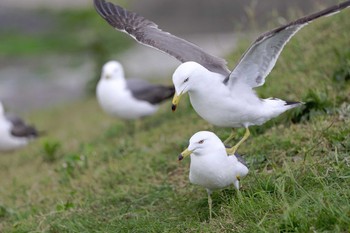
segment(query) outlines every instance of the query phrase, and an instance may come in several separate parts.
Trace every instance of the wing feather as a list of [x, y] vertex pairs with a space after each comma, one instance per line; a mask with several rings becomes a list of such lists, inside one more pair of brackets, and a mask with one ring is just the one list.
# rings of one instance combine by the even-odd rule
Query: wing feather
[[316, 19], [325, 16], [330, 16], [337, 13], [341, 10], [350, 6], [350, 1], [346, 1], [340, 4], [335, 5], [326, 9], [304, 17], [298, 19], [259, 36], [256, 40], [244, 54], [230, 75], [225, 81], [232, 85], [233, 85], [237, 79], [243, 81], [253, 88], [263, 85], [267, 76], [271, 71], [275, 65], [278, 58], [284, 47], [291, 38], [304, 26]]
[[226, 65], [227, 62], [223, 59], [209, 54], [196, 45], [162, 30], [161, 31], [155, 23], [135, 13], [126, 10], [119, 6], [103, 0], [94, 0], [96, 10], [108, 23], [116, 29], [126, 33], [140, 43], [151, 47], [166, 53], [182, 62], [193, 61], [197, 62], [211, 71], [219, 73], [227, 77], [230, 73], [230, 72]]
[[176, 89], [172, 86], [154, 85], [149, 83], [144, 80], [134, 79], [127, 79], [126, 82], [127, 82], [127, 86], [134, 98], [141, 100], [146, 101], [152, 104], [158, 104], [162, 102], [167, 99], [171, 98], [174, 94]]
[[38, 136], [38, 131], [32, 126], [25, 124], [25, 122], [17, 116], [11, 115], [6, 114], [5, 117], [10, 123], [11, 121], [11, 135], [17, 137], [19, 137], [34, 138]]

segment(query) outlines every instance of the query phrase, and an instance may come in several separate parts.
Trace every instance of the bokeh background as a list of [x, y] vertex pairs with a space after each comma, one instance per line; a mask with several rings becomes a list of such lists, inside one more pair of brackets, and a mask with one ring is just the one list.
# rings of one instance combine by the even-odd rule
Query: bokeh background
[[[84, 97], [88, 93], [93, 94], [95, 85], [99, 75], [101, 65], [109, 59], [119, 59], [125, 67], [127, 75], [131, 76], [152, 79], [164, 78], [169, 79], [173, 71], [179, 63], [174, 59], [151, 49], [138, 45], [132, 40], [126, 36], [116, 32], [94, 12], [92, 1], [82, 0], [69, 1], [65, 0], [31, 0], [21, 1], [3, 0], [0, 9], [0, 98], [10, 110], [20, 113], [59, 105]], [[328, 0], [307, 1], [301, 0], [291, 1], [269, 0], [262, 1], [252, 0], [223, 0], [219, 1], [213, 0], [206, 1], [196, 0], [189, 1], [185, 0], [150, 0], [146, 1], [114, 1], [157, 22], [162, 29], [181, 36], [198, 44], [214, 54], [220, 56], [226, 55], [235, 48], [236, 42], [242, 33], [254, 36], [266, 29], [285, 23], [289, 19], [320, 8], [320, 5], [330, 5], [334, 1]], [[158, 65], [161, 59], [162, 65]]]

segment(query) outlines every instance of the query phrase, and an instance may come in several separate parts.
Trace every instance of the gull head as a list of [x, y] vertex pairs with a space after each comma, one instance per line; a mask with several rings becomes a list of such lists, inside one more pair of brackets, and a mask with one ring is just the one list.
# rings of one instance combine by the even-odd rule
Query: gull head
[[225, 149], [223, 144], [219, 138], [213, 133], [208, 131], [199, 131], [190, 138], [188, 148], [186, 149], [179, 155], [178, 160], [180, 161], [186, 157], [187, 157], [192, 154], [195, 156], [205, 156], [205, 154], [211, 154], [206, 152], [221, 150], [225, 152]]
[[199, 64], [195, 62], [189, 61], [191, 62], [186, 62], [180, 65], [175, 71], [173, 75], [172, 79], [175, 89], [175, 94], [172, 103], [172, 110], [175, 111], [180, 100], [181, 96], [189, 91], [193, 90], [196, 86], [197, 81], [200, 77], [204, 70], [206, 70], [204, 67]]
[[122, 66], [119, 62], [115, 61], [109, 61], [103, 66], [102, 71], [101, 79], [105, 80], [118, 79], [124, 79], [124, 71]]

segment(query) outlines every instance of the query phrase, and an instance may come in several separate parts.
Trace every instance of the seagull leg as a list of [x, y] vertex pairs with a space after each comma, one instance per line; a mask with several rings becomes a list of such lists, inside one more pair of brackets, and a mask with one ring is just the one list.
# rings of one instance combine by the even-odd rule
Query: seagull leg
[[239, 146], [245, 141], [246, 141], [249, 136], [250, 136], [250, 132], [248, 127], [247, 126], [246, 131], [243, 138], [234, 146], [230, 148], [226, 149], [227, 154], [232, 155], [234, 155]]
[[210, 222], [212, 218], [212, 201], [211, 194], [212, 192], [211, 191], [207, 189], [208, 197], [209, 212], [209, 218]]
[[230, 135], [224, 142], [224, 145], [228, 144], [234, 137], [234, 129], [233, 127]]

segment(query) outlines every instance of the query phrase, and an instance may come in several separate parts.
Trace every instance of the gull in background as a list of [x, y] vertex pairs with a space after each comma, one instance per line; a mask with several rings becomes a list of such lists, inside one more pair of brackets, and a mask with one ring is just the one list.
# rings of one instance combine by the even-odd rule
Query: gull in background
[[[225, 60], [209, 54], [196, 45], [159, 29], [155, 23], [133, 12], [128, 11], [119, 6], [104, 0], [94, 0], [94, 4], [97, 11], [108, 23], [116, 29], [126, 33], [140, 43], [171, 55], [183, 63], [174, 71], [173, 80], [176, 92], [173, 99], [172, 111], [175, 111], [181, 96], [188, 92], [192, 106], [203, 119], [216, 126], [233, 128], [244, 127], [246, 131], [243, 138], [234, 146], [226, 151], [233, 155], [237, 149], [250, 135], [248, 127], [252, 125], [260, 125], [290, 109], [300, 106], [302, 102], [292, 102], [274, 98], [262, 99], [257, 96], [253, 89], [264, 84], [266, 78], [273, 68], [283, 48], [293, 35], [309, 23], [318, 18], [332, 15], [350, 6], [350, 1], [346, 1], [310, 15], [303, 17], [265, 33], [257, 38], [243, 55], [232, 71], [227, 68]], [[234, 137], [233, 131], [225, 143], [231, 141]]]
[[200, 131], [193, 135], [190, 139], [188, 148], [179, 155], [179, 161], [188, 156], [191, 158], [189, 178], [191, 183], [199, 185], [206, 188], [208, 195], [208, 200], [210, 219], [212, 218], [212, 204], [211, 193], [215, 190], [224, 188], [232, 184], [238, 191], [240, 187], [239, 184], [240, 179], [246, 176], [249, 171], [243, 158], [237, 154], [231, 156], [227, 156], [226, 149], [224, 145], [218, 137], [214, 133], [207, 131]]
[[103, 67], [101, 77], [97, 85], [96, 92], [98, 102], [102, 109], [108, 114], [112, 116], [127, 120], [137, 119], [154, 114], [158, 109], [160, 103], [165, 100], [172, 97], [175, 91], [173, 86], [152, 85], [144, 80], [136, 79], [125, 79], [122, 65], [116, 61], [108, 61]]
[[38, 131], [32, 126], [27, 125], [23, 120], [16, 116], [10, 114], [6, 114], [4, 111], [3, 105], [0, 101], [0, 151], [12, 151], [20, 148], [25, 146], [32, 140], [39, 136]]

